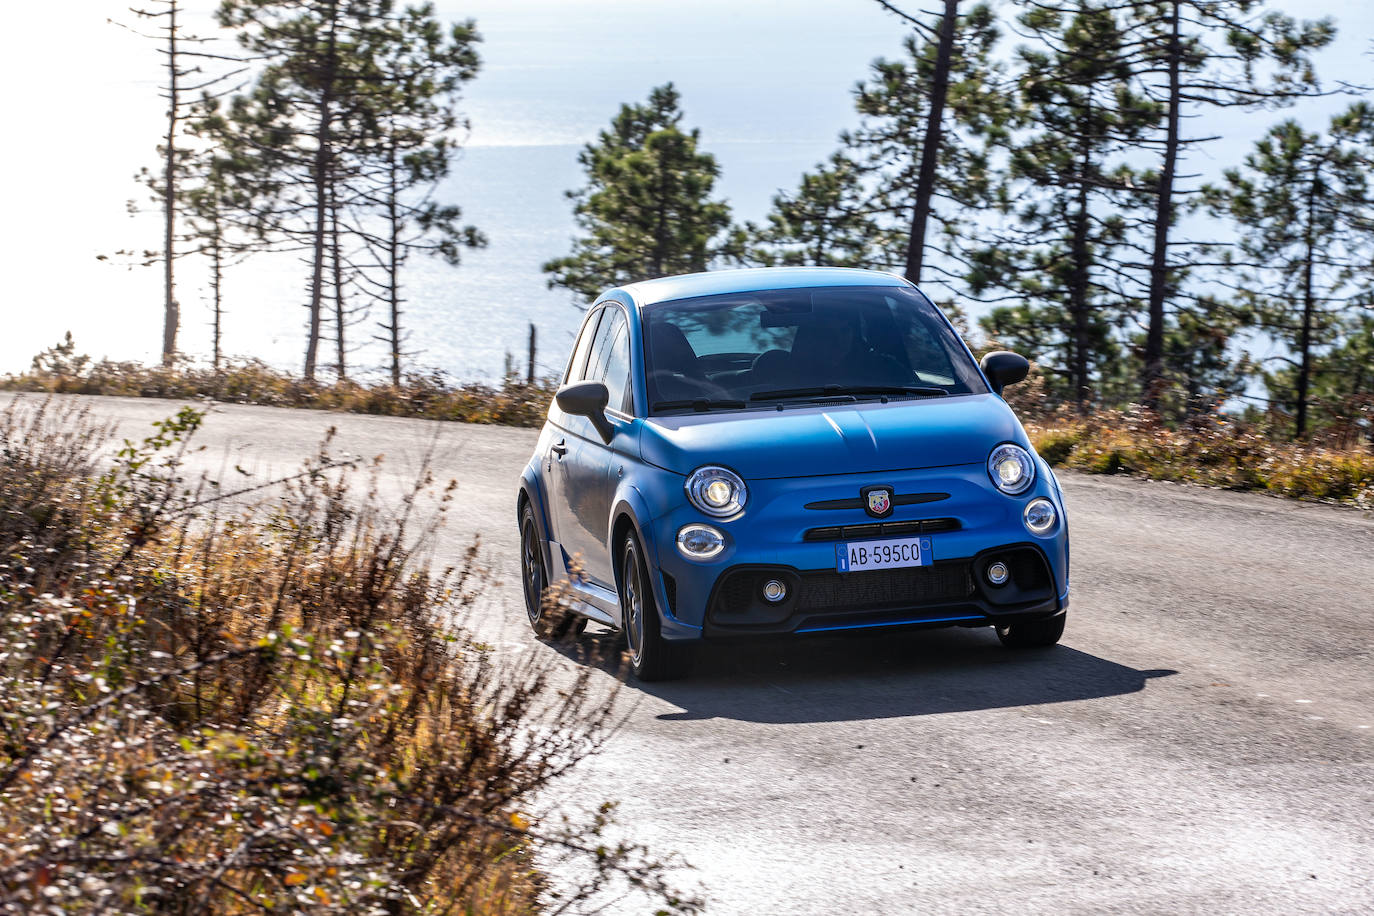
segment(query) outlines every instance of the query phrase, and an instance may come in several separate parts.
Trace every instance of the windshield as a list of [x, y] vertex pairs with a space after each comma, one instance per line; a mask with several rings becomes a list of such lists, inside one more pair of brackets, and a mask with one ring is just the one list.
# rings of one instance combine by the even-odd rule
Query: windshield
[[987, 392], [987, 387], [955, 333], [923, 295], [906, 287], [832, 287], [752, 292], [666, 301], [645, 309], [646, 373], [649, 405], [652, 413], [768, 405], [795, 400], [853, 397], [922, 397]]

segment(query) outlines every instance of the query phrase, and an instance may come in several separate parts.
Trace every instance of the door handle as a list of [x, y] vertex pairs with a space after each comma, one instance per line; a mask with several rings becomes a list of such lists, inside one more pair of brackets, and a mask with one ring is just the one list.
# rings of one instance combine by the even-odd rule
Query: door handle
[[567, 453], [568, 449], [565, 443], [566, 439], [561, 439], [556, 444], [552, 445], [550, 451], [558, 456], [560, 459]]

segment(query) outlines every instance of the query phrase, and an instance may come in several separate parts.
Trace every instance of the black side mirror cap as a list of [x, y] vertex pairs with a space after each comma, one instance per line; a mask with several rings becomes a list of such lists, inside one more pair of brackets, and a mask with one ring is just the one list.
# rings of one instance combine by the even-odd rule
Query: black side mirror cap
[[1025, 379], [1029, 371], [1029, 361], [1024, 357], [1011, 351], [995, 351], [985, 354], [980, 363], [980, 367], [996, 394], [1001, 395], [1006, 386], [1020, 382]]
[[556, 393], [555, 400], [560, 409], [569, 414], [587, 416], [605, 443], [609, 444], [614, 433], [614, 428], [606, 416], [605, 411], [609, 398], [609, 393], [605, 384], [600, 382], [579, 382], [562, 387]]

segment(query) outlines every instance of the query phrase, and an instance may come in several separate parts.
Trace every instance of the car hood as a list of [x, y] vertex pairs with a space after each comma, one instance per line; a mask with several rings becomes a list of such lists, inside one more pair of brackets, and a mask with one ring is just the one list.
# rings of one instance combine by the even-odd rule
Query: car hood
[[985, 462], [993, 445], [1010, 440], [1029, 448], [1027, 437], [1008, 405], [994, 394], [894, 402], [864, 402], [822, 407], [788, 407], [781, 410], [755, 410], [732, 413], [707, 413], [651, 418], [645, 422], [640, 438], [641, 457], [648, 463], [684, 475], [705, 464], [724, 464], [748, 480], [927, 468]]

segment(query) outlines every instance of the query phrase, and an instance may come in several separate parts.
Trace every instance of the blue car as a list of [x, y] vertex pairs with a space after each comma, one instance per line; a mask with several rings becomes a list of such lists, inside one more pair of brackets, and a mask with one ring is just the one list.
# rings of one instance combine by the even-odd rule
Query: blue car
[[[589, 619], [621, 631], [636, 675], [644, 681], [680, 677], [703, 642], [749, 636], [826, 633], [905, 626], [993, 626], [1003, 644], [1013, 647], [1051, 646], [1062, 636], [1068, 603], [1069, 542], [1062, 492], [1000, 392], [1027, 376], [1028, 362], [1017, 354], [994, 351], [977, 363], [946, 317], [913, 284], [890, 274], [852, 269], [770, 268], [713, 272], [651, 280], [607, 290], [588, 311], [540, 439], [518, 485], [522, 578], [529, 622], [546, 639], [580, 633]], [[554, 601], [549, 584], [565, 581]]]

